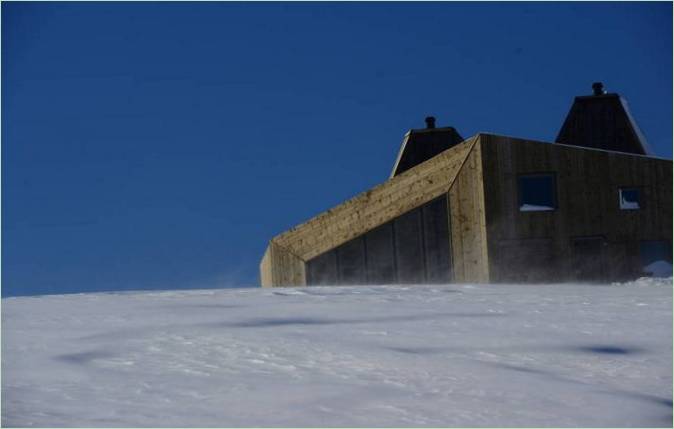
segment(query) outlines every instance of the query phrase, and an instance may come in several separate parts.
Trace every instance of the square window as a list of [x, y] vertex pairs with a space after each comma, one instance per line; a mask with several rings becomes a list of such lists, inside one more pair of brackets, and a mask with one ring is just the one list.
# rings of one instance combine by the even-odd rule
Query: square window
[[636, 210], [640, 209], [640, 197], [638, 188], [619, 188], [619, 201], [621, 210]]
[[557, 208], [556, 195], [556, 183], [554, 174], [537, 174], [535, 175], [523, 175], [519, 177], [518, 186], [519, 184], [519, 210], [523, 212], [540, 211], [553, 211]]

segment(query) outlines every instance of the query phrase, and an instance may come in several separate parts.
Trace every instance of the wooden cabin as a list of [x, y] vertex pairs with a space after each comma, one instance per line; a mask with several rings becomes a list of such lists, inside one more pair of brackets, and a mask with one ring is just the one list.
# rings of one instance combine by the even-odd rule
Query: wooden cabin
[[454, 128], [436, 128], [434, 118], [427, 118], [427, 128], [407, 132], [389, 180], [271, 239], [260, 265], [262, 287], [317, 285], [402, 284], [469, 282], [602, 282], [627, 280], [650, 274], [654, 265], [672, 263], [672, 161], [653, 156], [624, 101], [618, 94], [606, 94], [600, 84], [594, 84], [594, 95], [577, 97], [554, 144], [483, 133], [463, 139]]

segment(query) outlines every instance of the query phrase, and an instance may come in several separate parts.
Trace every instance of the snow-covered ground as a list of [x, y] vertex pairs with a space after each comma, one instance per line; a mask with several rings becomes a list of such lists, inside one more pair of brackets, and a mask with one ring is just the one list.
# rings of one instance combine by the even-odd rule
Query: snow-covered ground
[[13, 298], [2, 299], [2, 426], [166, 427], [301, 426], [356, 426], [360, 427], [443, 426], [672, 426], [672, 279], [640, 281], [621, 285], [480, 285], [348, 287], [215, 290], [90, 294]]

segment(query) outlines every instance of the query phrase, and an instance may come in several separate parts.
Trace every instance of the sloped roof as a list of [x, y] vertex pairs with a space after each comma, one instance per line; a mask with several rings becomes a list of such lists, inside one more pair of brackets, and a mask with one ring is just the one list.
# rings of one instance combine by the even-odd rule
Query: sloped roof
[[395, 163], [390, 176], [393, 177], [404, 172], [413, 167], [464, 141], [463, 137], [452, 127], [437, 128], [412, 129], [405, 135]]
[[576, 97], [572, 106], [555, 141], [557, 143], [645, 155], [651, 155], [652, 151], [630, 112], [625, 99], [616, 93], [604, 94]]

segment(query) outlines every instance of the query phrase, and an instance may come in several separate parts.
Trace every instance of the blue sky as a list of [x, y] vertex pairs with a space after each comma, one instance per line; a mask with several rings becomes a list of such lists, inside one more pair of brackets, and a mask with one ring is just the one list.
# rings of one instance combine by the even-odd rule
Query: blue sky
[[192, 288], [258, 285], [258, 263], [270, 237], [386, 179], [406, 130], [424, 127], [424, 116], [435, 115], [439, 126], [454, 126], [465, 138], [480, 131], [553, 141], [575, 95], [590, 94], [592, 81], [603, 81], [610, 92], [622, 93], [657, 156], [672, 158], [672, 3], [558, 3], [554, 4], [436, 3], [247, 3], [2, 3], [2, 296], [111, 290]]

